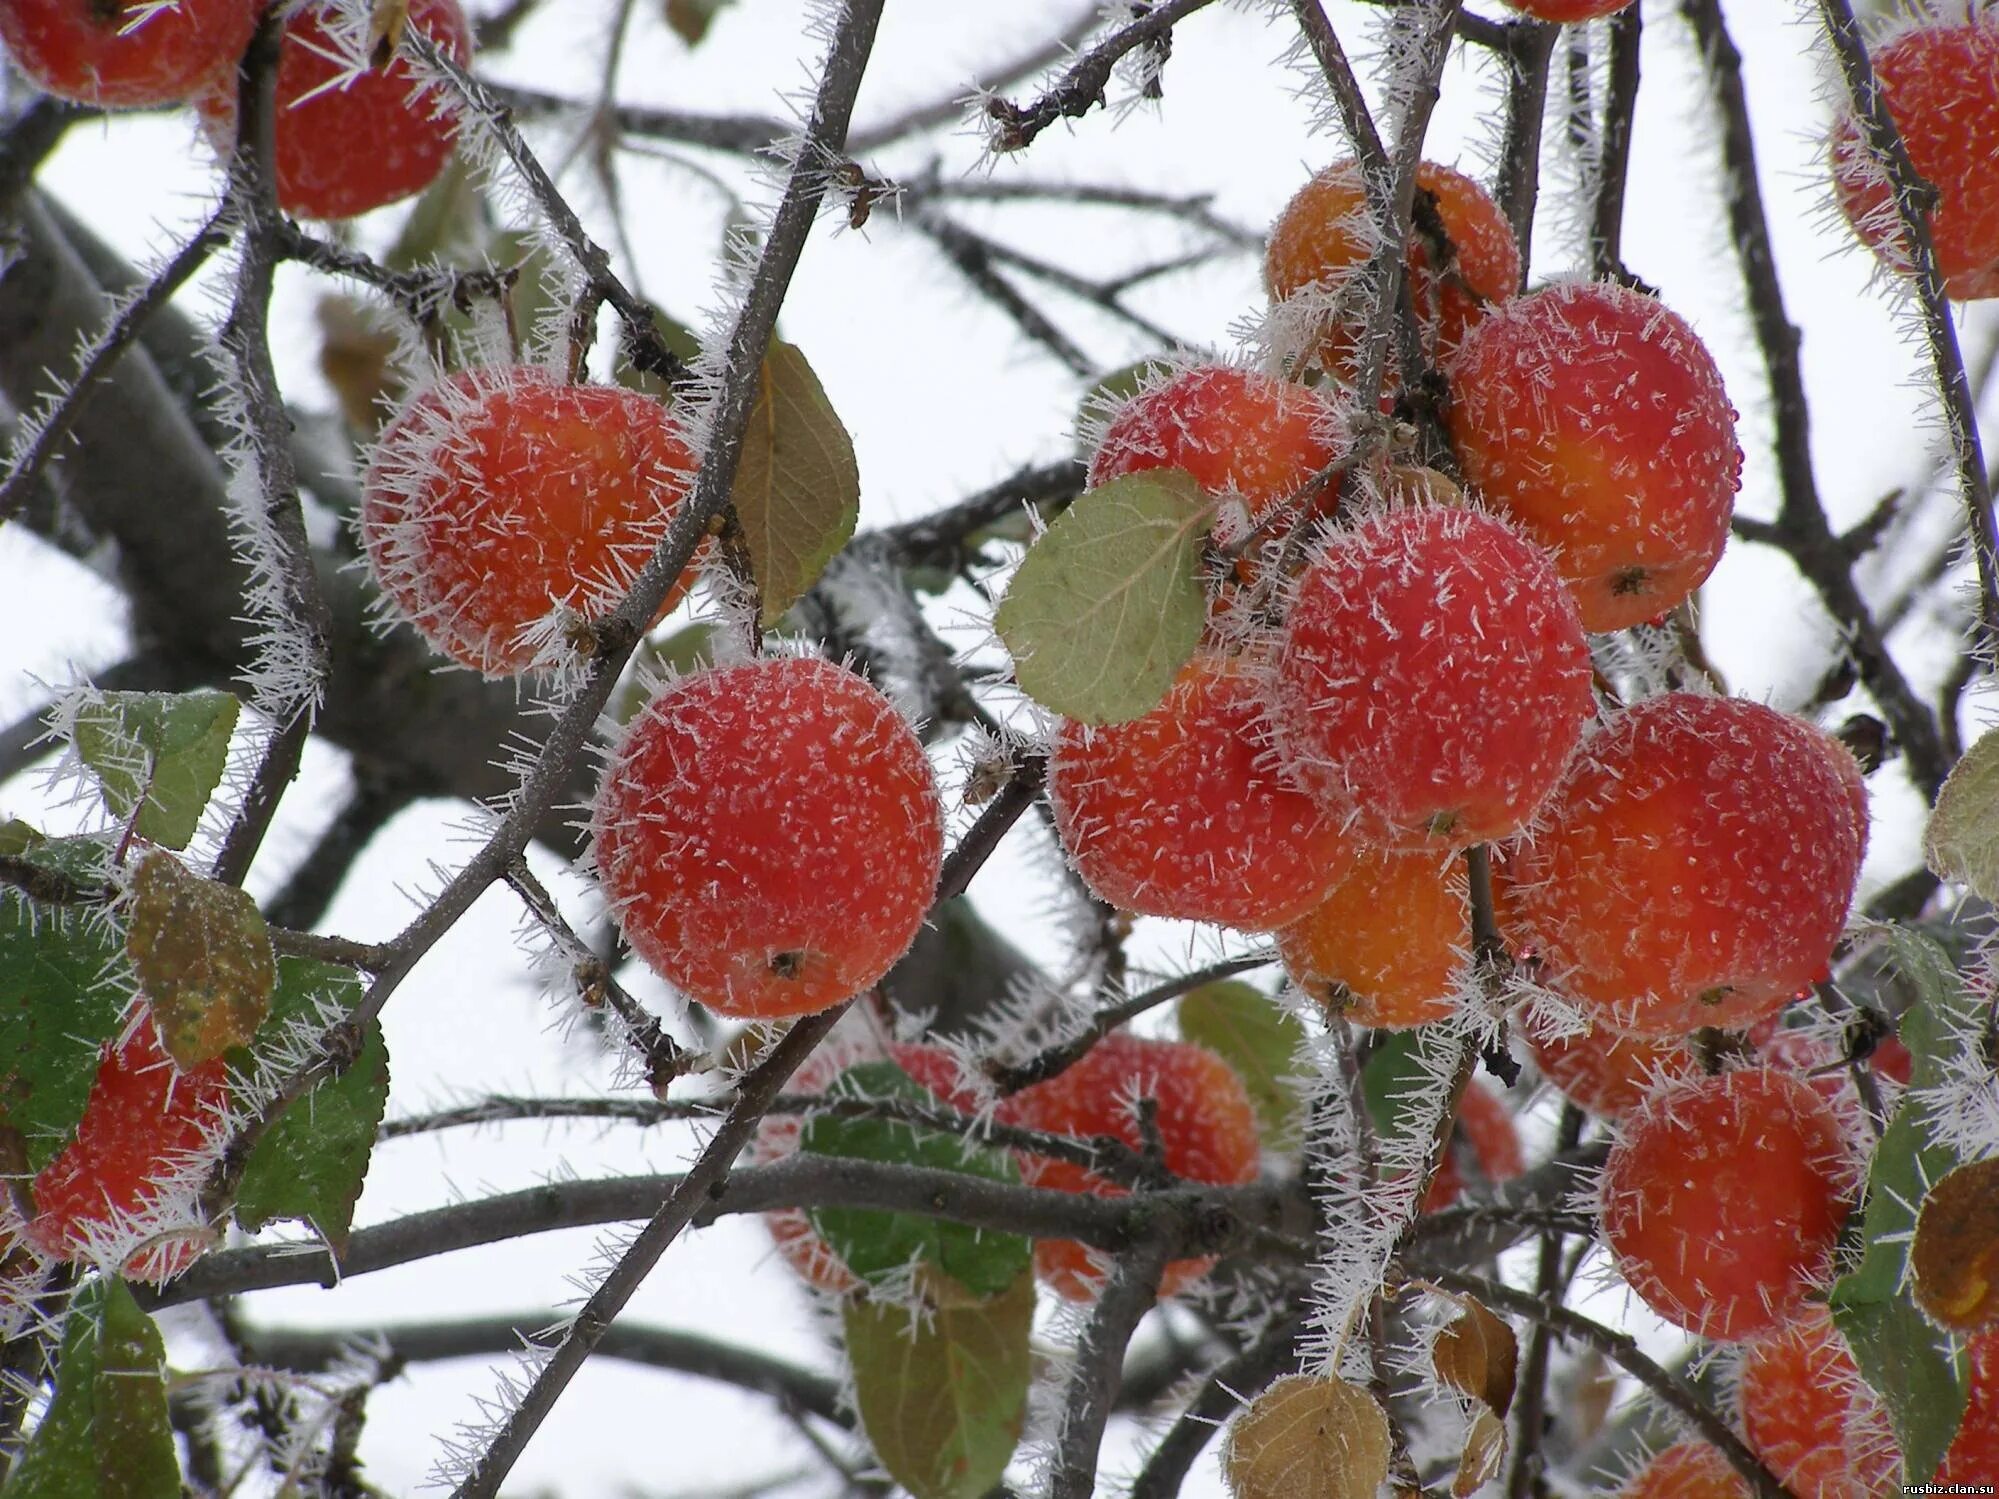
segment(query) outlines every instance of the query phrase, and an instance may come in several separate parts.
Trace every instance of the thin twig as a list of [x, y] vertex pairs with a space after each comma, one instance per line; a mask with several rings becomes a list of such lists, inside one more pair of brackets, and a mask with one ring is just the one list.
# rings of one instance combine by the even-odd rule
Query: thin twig
[[1079, 119], [1102, 103], [1114, 66], [1130, 53], [1169, 37], [1174, 25], [1215, 0], [1167, 0], [1104, 39], [1075, 60], [1052, 88], [1028, 105], [1016, 105], [995, 95], [986, 101], [985, 112], [992, 126], [993, 148], [1004, 153], [1023, 149], [1059, 118]]
[[126, 301], [104, 329], [82, 350], [77, 367], [44, 414], [26, 428], [27, 440], [16, 448], [11, 466], [0, 486], [0, 526], [15, 517], [26, 503], [62, 440], [69, 435], [102, 377], [134, 342], [142, 325], [166, 304], [232, 235], [234, 206], [225, 200], [137, 294]]
[[1141, 1319], [1157, 1300], [1159, 1283], [1168, 1259], [1164, 1245], [1148, 1240], [1116, 1259], [1084, 1332], [1063, 1402], [1064, 1415], [1048, 1489], [1050, 1499], [1088, 1499], [1096, 1492], [1097, 1460], [1107, 1419], [1117, 1400], [1125, 1351]]

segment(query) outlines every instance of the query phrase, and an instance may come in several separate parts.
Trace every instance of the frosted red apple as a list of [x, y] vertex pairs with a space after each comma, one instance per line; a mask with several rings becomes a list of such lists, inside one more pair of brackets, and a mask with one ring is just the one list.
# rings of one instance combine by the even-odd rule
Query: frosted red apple
[[1585, 742], [1530, 842], [1500, 870], [1502, 920], [1512, 941], [1532, 952], [1553, 984], [1614, 1028], [1658, 1039], [1684, 1038], [1702, 1025], [1745, 1027], [1774, 1012], [1825, 972], [1855, 890], [1866, 842], [1865, 801], [1856, 766], [1842, 746], [1810, 725], [1752, 701], [1673, 692], [1626, 709]]
[[1858, 1172], [1834, 1109], [1809, 1084], [1782, 1072], [1757, 1068], [1667, 1083], [1626, 1116], [1602, 1172], [1601, 1223], [1619, 1271], [1643, 1301], [1667, 1321], [1716, 1340], [1739, 1340], [1778, 1328], [1802, 1312], [1810, 1289], [1824, 1280]]
[[258, 0], [180, 0], [172, 8], [119, 0], [0, 0], [0, 42], [17, 68], [39, 87], [61, 97], [108, 110], [180, 103], [211, 82], [234, 89], [237, 64], [252, 37], [261, 5]]
[[1327, 1009], [1357, 1025], [1402, 1030], [1450, 1015], [1471, 948], [1468, 882], [1461, 859], [1428, 851], [1401, 852], [1367, 849], [1317, 906], [1276, 933], [1279, 954], [1289, 979]]
[[[1418, 166], [1416, 188], [1434, 210], [1446, 243], [1440, 243], [1426, 230], [1427, 218], [1417, 215], [1404, 258], [1407, 280], [1430, 360], [1440, 362], [1450, 355], [1488, 304], [1513, 297], [1521, 281], [1521, 258], [1510, 224], [1478, 182], [1448, 167], [1426, 161]], [[1272, 300], [1282, 302], [1310, 289], [1336, 301], [1344, 283], [1371, 257], [1374, 232], [1367, 216], [1365, 189], [1358, 164], [1344, 159], [1319, 172], [1290, 201], [1271, 228], [1263, 273]], [[1332, 316], [1319, 345], [1319, 359], [1331, 370], [1352, 373], [1354, 333], [1351, 320]]]
[[1205, 654], [1190, 662], [1157, 709], [1131, 722], [1099, 728], [1066, 722], [1057, 735], [1049, 766], [1049, 792], [1061, 841], [1082, 877], [1101, 898], [1125, 911], [1265, 930], [1308, 912], [1352, 863], [1355, 848], [1337, 818], [1280, 778], [1270, 752], [1255, 679], [1236, 661]]
[[1385, 846], [1443, 851], [1507, 837], [1524, 826], [1556, 783], [1592, 708], [1590, 662], [1575, 608], [1547, 553], [1499, 519], [1468, 509], [1409, 507], [1390, 511], [1330, 535], [1295, 586], [1271, 689], [1271, 724], [1286, 771], [1369, 839]]
[[[1916, 173], [1938, 193], [1928, 228], [1947, 295], [1962, 300], [1999, 296], [1999, 124], [1999, 13], [1956, 7], [1963, 16], [1912, 24], [1872, 51], [1873, 72]], [[1858, 236], [1889, 266], [1905, 272], [1911, 268], [1887, 178], [1868, 152], [1851, 111], [1843, 108], [1832, 132], [1832, 175], [1837, 202]]]
[[930, 769], [916, 735], [885, 698], [861, 678], [823, 659], [772, 657], [684, 676], [661, 691], [633, 721], [606, 770], [592, 815], [593, 863], [623, 931], [637, 954], [673, 985], [725, 1015], [762, 1019], [826, 1010], [873, 984], [907, 951], [932, 902], [942, 855], [941, 813]]
[[436, 648], [463, 664], [492, 676], [525, 672], [536, 658], [529, 632], [561, 603], [592, 619], [612, 609], [657, 545], [692, 480], [693, 456], [667, 408], [647, 395], [614, 386], [570, 386], [533, 366], [463, 371], [421, 392], [381, 434], [365, 477], [358, 531], [375, 576], [385, 593]]
[[1469, 485], [1556, 554], [1588, 630], [1607, 631], [1642, 623], [1683, 602], [1713, 569], [1725, 546], [1742, 463], [1733, 410], [1712, 358], [1688, 325], [1654, 298], [1615, 284], [1574, 282], [1552, 286], [1495, 308], [1469, 331], [1447, 370], [1452, 396], [1448, 419]]

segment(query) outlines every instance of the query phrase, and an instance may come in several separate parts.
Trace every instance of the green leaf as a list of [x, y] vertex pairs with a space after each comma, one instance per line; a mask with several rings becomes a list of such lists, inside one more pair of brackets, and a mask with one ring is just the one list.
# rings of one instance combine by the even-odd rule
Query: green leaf
[[1080, 496], [1030, 548], [996, 613], [995, 627], [1014, 658], [1019, 686], [1042, 705], [1087, 724], [1116, 723], [1139, 717], [1158, 705], [1199, 642], [1207, 612], [1200, 572], [1203, 539], [1214, 522], [1215, 508], [1189, 474], [1176, 469], [1158, 469], [1122, 477]]
[[668, 26], [692, 48], [703, 40], [718, 13], [732, 4], [735, 0], [665, 0], [665, 16]]
[[1938, 795], [1925, 833], [1924, 850], [1927, 866], [1941, 878], [1961, 882], [1986, 901], [1999, 901], [1999, 733], [1987, 733], [1971, 745], [1950, 773]]
[[98, 774], [107, 806], [118, 819], [129, 819], [144, 796], [135, 827], [140, 836], [169, 848], [184, 849], [192, 838], [202, 812], [221, 777], [240, 706], [235, 698], [224, 692], [203, 690], [184, 694], [106, 693], [79, 709], [74, 722], [74, 740], [82, 761]]
[[923, 1315], [894, 1304], [850, 1300], [843, 1309], [846, 1345], [854, 1376], [856, 1404], [865, 1432], [884, 1468], [917, 1499], [981, 1499], [1001, 1478], [1022, 1434], [1032, 1367], [1030, 1340], [1035, 1304], [1034, 1280], [1023, 1275], [1003, 1297], [977, 1305], [944, 1307]]
[[[356, 1060], [345, 1072], [320, 1083], [284, 1110], [252, 1151], [239, 1186], [235, 1214], [240, 1225], [253, 1232], [276, 1220], [308, 1221], [339, 1252], [343, 1251], [389, 1091], [389, 1058], [379, 1025], [369, 1024]], [[279, 962], [278, 986], [266, 1037], [302, 1017], [316, 1018], [330, 1008], [351, 1012], [363, 994], [355, 974], [338, 966], [286, 957]]]
[[87, 1281], [72, 1302], [57, 1366], [55, 1395], [0, 1494], [0, 1499], [149, 1499], [181, 1493], [179, 1467], [168, 1412], [162, 1339], [152, 1321], [138, 1306], [121, 1280]]
[[804, 355], [795, 346], [773, 340], [763, 363], [758, 396], [749, 419], [731, 496], [761, 597], [761, 624], [769, 629], [812, 584], [852, 535], [859, 515], [860, 480], [852, 442]]
[[1908, 928], [1884, 929], [1891, 967], [1913, 988], [1918, 1000], [1901, 1021], [1900, 1033], [1912, 1056], [1911, 1087], [1878, 1144], [1869, 1169], [1861, 1225], [1862, 1251], [1858, 1265], [1834, 1283], [1829, 1299], [1832, 1318], [1847, 1339], [1863, 1379], [1883, 1397], [1903, 1451], [1908, 1482], [1928, 1481], [1956, 1434], [1966, 1403], [1965, 1370], [1952, 1338], [1928, 1322], [1916, 1305], [1906, 1268], [1917, 1212], [1928, 1187], [1958, 1163], [1955, 1153], [1932, 1142], [1921, 1113], [1920, 1094], [1938, 1083], [1958, 1036], [1977, 1033], [1974, 998], [1966, 994], [1944, 951], [1930, 939]]
[[1178, 1023], [1182, 1038], [1208, 1047], [1228, 1062], [1242, 1080], [1257, 1113], [1266, 1146], [1287, 1151], [1300, 1143], [1304, 1105], [1287, 1079], [1294, 1070], [1294, 1057], [1306, 1038], [1304, 1028], [1296, 1018], [1250, 984], [1231, 979], [1204, 985], [1183, 996], [1178, 1004]]
[[[858, 1279], [879, 1283], [919, 1260], [949, 1277], [974, 1297], [990, 1297], [1006, 1291], [1031, 1265], [1032, 1245], [1024, 1236], [995, 1233], [916, 1214], [845, 1208], [812, 1208], [807, 1211], [815, 1229]], [[947, 1170], [1010, 1184], [1018, 1181], [1018, 1172], [1009, 1152], [970, 1144], [963, 1136], [887, 1120], [822, 1116], [810, 1118], [801, 1132], [800, 1149], [821, 1155]], [[903, 1101], [926, 1107], [943, 1107], [935, 1097], [892, 1062], [876, 1061], [851, 1066], [827, 1091], [827, 1098]]]
[[75, 1133], [97, 1071], [102, 1046], [116, 1035], [130, 994], [116, 982], [123, 969], [120, 936], [105, 919], [86, 919], [81, 913], [36, 907], [15, 893], [0, 898], [0, 1057], [6, 1070], [0, 1080], [0, 1127], [20, 1134], [30, 1171], [40, 1171]]
[[266, 1017], [275, 980], [275, 959], [266, 924], [253, 899], [239, 888], [196, 876], [170, 854], [155, 851], [140, 862], [134, 874], [127, 951], [159, 1027], [162, 1045], [182, 1068], [194, 1068], [249, 1040]]
[[1377, 1034], [1377, 1042], [1362, 1069], [1360, 1083], [1376, 1137], [1384, 1140], [1408, 1134], [1415, 1126], [1413, 1101], [1420, 1091], [1429, 1086], [1431, 1071], [1422, 1064], [1422, 1048], [1425, 1026], [1409, 1030]]

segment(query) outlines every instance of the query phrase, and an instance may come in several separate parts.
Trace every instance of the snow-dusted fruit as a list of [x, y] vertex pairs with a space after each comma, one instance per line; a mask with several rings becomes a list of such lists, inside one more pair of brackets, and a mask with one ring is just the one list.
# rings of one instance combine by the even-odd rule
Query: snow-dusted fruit
[[[436, 178], [453, 152], [457, 128], [435, 96], [415, 97], [418, 77], [399, 54], [382, 65], [359, 69], [344, 59], [357, 58], [368, 41], [325, 0], [295, 13], [283, 32], [276, 84], [275, 169], [278, 203], [285, 212], [303, 217], [332, 219], [354, 216], [421, 192]], [[410, 0], [407, 22], [461, 66], [470, 61], [473, 35], [458, 0]], [[218, 149], [233, 149], [236, 137], [237, 96], [233, 78], [201, 95], [196, 104]]]
[[1158, 708], [1133, 721], [1099, 728], [1065, 722], [1056, 739], [1049, 766], [1049, 792], [1061, 841], [1086, 883], [1108, 903], [1132, 912], [1266, 931], [1309, 911], [1351, 864], [1356, 847], [1335, 817], [1279, 777], [1268, 745], [1256, 683], [1240, 663], [1206, 654], [1191, 660]]
[[[1081, 1060], [1053, 1078], [1025, 1089], [1000, 1105], [999, 1121], [1047, 1133], [1075, 1137], [1112, 1136], [1137, 1149], [1144, 1145], [1137, 1113], [1138, 1099], [1153, 1099], [1167, 1170], [1189, 1181], [1221, 1186], [1253, 1181], [1258, 1171], [1259, 1137], [1254, 1108], [1237, 1074], [1215, 1053], [1192, 1043], [1146, 1040], [1118, 1031], [1098, 1042]], [[1072, 1241], [1042, 1240], [1036, 1246], [1036, 1268], [1041, 1277], [1066, 1298], [1081, 1301], [1093, 1298], [1105, 1264], [1088, 1246]], [[1023, 1155], [1022, 1180], [1041, 1188], [1106, 1196], [1123, 1195], [1126, 1189], [1075, 1163]], [[1169, 1262], [1159, 1292], [1170, 1296], [1201, 1278], [1213, 1262], [1201, 1258]]]
[[1863, 1382], [1846, 1343], [1823, 1309], [1813, 1308], [1790, 1326], [1747, 1345], [1740, 1371], [1739, 1404], [1742, 1432], [1751, 1447], [1792, 1495], [1802, 1499], [1865, 1499], [1895, 1493], [1900, 1459], [1893, 1431], [1880, 1398]]
[[1617, 1499], [1752, 1499], [1753, 1491], [1716, 1448], [1701, 1441], [1686, 1441], [1662, 1450], [1618, 1492]]
[[1561, 283], [1504, 304], [1472, 327], [1449, 366], [1450, 425], [1469, 485], [1557, 554], [1562, 575], [1574, 591], [1585, 627], [1595, 632], [1623, 628], [1654, 618], [1685, 600], [1713, 569], [1726, 543], [1743, 458], [1735, 434], [1736, 417], [1710, 353], [1686, 323], [1654, 298], [1613, 283]]
[[1966, 1350], [1969, 1373], [1966, 1406], [1957, 1434], [1934, 1478], [1935, 1485], [1989, 1483], [1999, 1480], [1999, 1332], [1989, 1332], [1972, 1339]]
[[1457, 1202], [1464, 1192], [1465, 1172], [1459, 1165], [1460, 1152], [1467, 1152], [1481, 1180], [1490, 1184], [1518, 1178], [1527, 1168], [1518, 1129], [1503, 1098], [1476, 1080], [1470, 1081], [1460, 1095], [1451, 1142], [1432, 1179], [1420, 1210], [1426, 1213], [1441, 1211]]
[[1372, 1394], [1357, 1386], [1321, 1376], [1289, 1375], [1273, 1383], [1231, 1422], [1222, 1451], [1223, 1473], [1233, 1499], [1371, 1499], [1387, 1479], [1392, 1449], [1387, 1418]]
[[[861, 1284], [834, 1250], [815, 1232], [805, 1209], [793, 1207], [765, 1212], [764, 1222], [782, 1258], [806, 1282], [824, 1293], [839, 1295], [858, 1289]], [[957, 1065], [948, 1050], [932, 1045], [890, 1044], [888, 1056], [941, 1101], [965, 1111], [975, 1106], [977, 1101], [957, 1086]], [[853, 1046], [823, 1045], [793, 1074], [786, 1091], [798, 1094], [822, 1094], [847, 1067], [868, 1059], [870, 1054]], [[787, 1158], [798, 1151], [803, 1123], [798, 1115], [769, 1115], [760, 1126], [748, 1153], [753, 1164], [764, 1164]]]
[[1389, 511], [1329, 537], [1297, 584], [1271, 689], [1271, 719], [1277, 748], [1287, 771], [1370, 839], [1388, 846], [1450, 850], [1508, 836], [1524, 826], [1559, 778], [1592, 707], [1590, 661], [1575, 607], [1546, 552], [1498, 519], [1473, 510], [1413, 507]]
[[419, 394], [380, 436], [365, 479], [359, 525], [361, 539], [380, 587], [436, 648], [467, 666], [496, 677], [528, 670], [538, 652], [530, 632], [562, 604], [591, 619], [613, 608], [656, 545], [689, 485], [694, 460], [667, 408], [649, 396], [616, 386], [564, 386], [534, 366], [461, 372]]
[[623, 931], [635, 951], [667, 981], [723, 1014], [761, 1019], [823, 1011], [873, 984], [908, 950], [932, 902], [942, 856], [942, 817], [930, 768], [915, 734], [886, 698], [858, 676], [822, 659], [775, 657], [695, 673], [671, 683], [636, 717], [606, 770], [592, 815], [593, 861]]
[[180, 103], [219, 78], [233, 89], [236, 65], [251, 38], [261, 6], [260, 0], [183, 0], [171, 7], [126, 0], [0, 0], [0, 44], [18, 69], [44, 91], [105, 110]]
[[[1999, 157], [1999, 12], [1959, 5], [1959, 16], [1923, 20], [1894, 36], [1872, 53], [1873, 72], [1918, 177], [1937, 190], [1928, 228], [1947, 294], [1960, 300], [1999, 296], [1999, 180], [1993, 168]], [[1843, 108], [1832, 133], [1832, 174], [1837, 202], [1858, 236], [1891, 267], [1905, 273], [1912, 268], [1885, 172], [1874, 160], [1849, 109]]]
[[1641, 1102], [1651, 1089], [1667, 1079], [1695, 1076], [1701, 1069], [1698, 1058], [1683, 1039], [1655, 1040], [1623, 1034], [1601, 1023], [1578, 1035], [1546, 1039], [1528, 1034], [1528, 1046], [1541, 1073], [1569, 1100], [1601, 1118], [1617, 1119]]
[[1823, 1280], [1858, 1174], [1833, 1107], [1809, 1083], [1769, 1068], [1755, 1068], [1667, 1083], [1626, 1116], [1602, 1172], [1601, 1222], [1619, 1271], [1643, 1301], [1667, 1321], [1713, 1339], [1738, 1341], [1777, 1328], [1800, 1314], [1811, 1286]]
[[[1477, 181], [1448, 167], [1425, 161], [1417, 169], [1417, 204], [1404, 261], [1409, 288], [1432, 363], [1446, 360], [1489, 304], [1514, 296], [1523, 272], [1515, 236], [1501, 211]], [[1360, 167], [1346, 159], [1323, 169], [1292, 198], [1273, 225], [1266, 248], [1264, 279], [1273, 300], [1281, 303], [1308, 291], [1322, 304], [1323, 330], [1316, 344], [1320, 363], [1334, 372], [1351, 373], [1356, 325], [1364, 315], [1366, 289], [1355, 275], [1370, 259], [1377, 234], [1369, 219]]]
[[1275, 934], [1279, 953], [1289, 979], [1333, 1014], [1370, 1028], [1405, 1029], [1441, 1019], [1453, 1012], [1457, 985], [1469, 959], [1471, 939], [1468, 881], [1461, 859], [1449, 854], [1364, 849], [1355, 864], [1316, 907]]
[[1234, 366], [1197, 366], [1179, 372], [1162, 384], [1133, 396], [1110, 420], [1090, 464], [1088, 483], [1094, 488], [1131, 473], [1166, 467], [1183, 468], [1209, 495], [1235, 494], [1244, 500], [1253, 517], [1303, 489], [1313, 476], [1336, 462], [1347, 451], [1347, 432], [1339, 409], [1319, 391]]
[[1824, 974], [1853, 896], [1866, 840], [1865, 804], [1856, 767], [1842, 745], [1803, 721], [1751, 701], [1671, 692], [1623, 711], [1585, 742], [1529, 844], [1501, 867], [1500, 918], [1509, 938], [1538, 957], [1548, 981], [1618, 1030], [1661, 1039], [1684, 1038], [1700, 1026], [1749, 1027]]
[[180, 1176], [199, 1160], [228, 1103], [227, 1068], [221, 1058], [182, 1072], [160, 1047], [150, 1019], [102, 1055], [76, 1135], [34, 1178], [30, 1186], [36, 1212], [24, 1235], [31, 1246], [54, 1259], [100, 1260], [107, 1251], [124, 1255], [123, 1273], [134, 1279], [157, 1281], [184, 1270], [203, 1249], [202, 1238], [187, 1225], [148, 1222]]

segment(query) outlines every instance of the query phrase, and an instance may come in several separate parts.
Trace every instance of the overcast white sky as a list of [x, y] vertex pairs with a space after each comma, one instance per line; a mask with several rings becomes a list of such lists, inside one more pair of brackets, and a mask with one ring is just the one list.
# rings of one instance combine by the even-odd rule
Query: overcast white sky
[[[975, 300], [920, 237], [882, 221], [858, 233], [821, 224], [782, 317], [785, 337], [805, 348], [855, 438], [864, 485], [864, 526], [913, 517], [1066, 447], [1080, 382]], [[1726, 7], [1745, 58], [1781, 272], [1803, 342], [1819, 480], [1838, 521], [1922, 472], [1921, 363], [1886, 299], [1870, 287], [1871, 262], [1826, 223], [1813, 34], [1788, 4], [1737, 0]], [[979, 166], [976, 141], [946, 129], [877, 160], [886, 173], [989, 171], [994, 181], [1073, 179], [1214, 192], [1218, 212], [1257, 227], [1340, 145], [1310, 130], [1314, 106], [1276, 59], [1291, 35], [1271, 6], [1236, 4], [1206, 10], [1177, 31], [1163, 108], [1144, 106], [1049, 131], [1024, 157]], [[1744, 414], [1745, 514], [1770, 515], [1775, 502], [1755, 356], [1721, 219], [1715, 141], [1689, 43], [1670, 6], [1647, 3], [1644, 85], [1625, 232], [1626, 260], [1706, 337]], [[513, 902], [490, 895], [425, 962], [384, 1015], [394, 1064], [393, 1114], [488, 1091], [576, 1092], [608, 1086], [611, 1069], [540, 1000], [512, 946]], [[510, 1492], [694, 1494], [810, 1463], [809, 1452], [766, 1404], [721, 1387], [596, 1361], [527, 1452]], [[673, 1169], [690, 1155], [688, 1132], [519, 1127], [392, 1143], [378, 1152], [359, 1223], [556, 1175]], [[555, 1234], [360, 1279], [331, 1295], [311, 1289], [260, 1294], [248, 1306], [258, 1322], [325, 1325], [547, 1307], [572, 1294], [564, 1278], [589, 1262], [594, 1234]], [[692, 57], [641, 0], [618, 87], [621, 98], [691, 109], [770, 111], [805, 82], [818, 45], [803, 38], [799, 0], [739, 0]], [[203, 213], [214, 187], [192, 120], [156, 117], [74, 129], [42, 180], [121, 247], [161, 246]], [[630, 1309], [635, 1319], [717, 1333], [823, 1366], [830, 1361], [758, 1224], [738, 1217], [679, 1242]], [[892, 0], [857, 118], [863, 124], [944, 94], [1078, 14], [1080, 0]], [[13, 528], [0, 533], [0, 712], [8, 720], [37, 701], [39, 686], [119, 655], [115, 596]], [[1816, 611], [1786, 566], [1736, 545], [1706, 591], [1709, 648], [1737, 693], [1788, 702], [1818, 674]], [[633, 155], [623, 178], [643, 290], [684, 318], [709, 304], [724, 208], [716, 189], [686, 169]], [[392, 1492], [415, 1488], [436, 1456], [435, 1436], [493, 1390], [488, 1370], [465, 1362], [422, 1367], [374, 1400], [363, 1450], [372, 1478]], [[416, 808], [368, 851], [326, 923], [357, 938], [385, 937], [407, 920], [431, 859], [455, 860], [461, 808]], [[1174, 247], [1175, 234], [1102, 213], [1008, 207], [978, 214], [977, 223], [1087, 271], [1127, 266]], [[613, 0], [548, 0], [493, 75], [590, 92]], [[1143, 308], [1190, 343], [1231, 350], [1233, 324], [1262, 305], [1255, 261], [1244, 256], [1158, 283]], [[1499, 108], [1495, 76], [1477, 53], [1453, 60], [1427, 154], [1488, 178]], [[1060, 964], [1059, 934], [1045, 917], [1046, 850], [1024, 833], [981, 876], [973, 895], [1023, 946]], [[273, 332], [282, 383], [294, 402], [326, 404], [315, 366], [309, 277], [287, 272]], [[274, 889], [345, 775], [334, 752], [316, 752], [253, 884]], [[1878, 776], [1874, 871], [1904, 869], [1916, 838], [1915, 798]], [[1537, 281], [1575, 264], [1556, 168], [1534, 248]], [[1074, 308], [1055, 309], [1106, 370], [1147, 350], [1125, 331]], [[1146, 922], [1140, 949], [1170, 963], [1189, 952], [1188, 931]], [[0, 787], [0, 814], [43, 817], [41, 794], [25, 779]], [[1334, 4], [1335, 21], [1357, 47], [1369, 33], [1361, 6]], [[1106, 1452], [1107, 1471], [1128, 1467], [1138, 1448], [1121, 1422]], [[601, 229], [595, 196], [575, 173], [579, 204]], [[1657, 1347], [1674, 1341], [1640, 1315], [1631, 1321]], [[377, 245], [394, 227], [389, 213], [361, 229]], [[740, 182], [739, 165], [710, 156], [701, 165]], [[1211, 1460], [1190, 1492], [1219, 1492]], [[539, 133], [546, 159], [563, 155], [558, 136]]]

